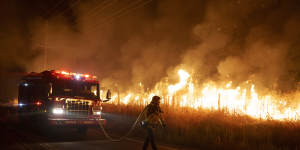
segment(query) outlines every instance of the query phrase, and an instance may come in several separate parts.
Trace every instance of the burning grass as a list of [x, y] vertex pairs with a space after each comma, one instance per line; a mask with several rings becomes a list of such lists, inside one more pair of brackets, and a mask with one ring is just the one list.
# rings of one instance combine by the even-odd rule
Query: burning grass
[[174, 109], [189, 108], [197, 111], [200, 109], [205, 109], [211, 111], [221, 110], [234, 115], [238, 114], [241, 115], [247, 115], [257, 119], [291, 120], [300, 120], [300, 102], [298, 98], [300, 95], [300, 91], [295, 91], [285, 95], [269, 89], [264, 93], [259, 94], [254, 80], [250, 80], [234, 85], [233, 81], [213, 82], [215, 81], [200, 82], [194, 79], [187, 71], [180, 69], [178, 72], [178, 82], [174, 84], [169, 84], [168, 77], [157, 83], [154, 88], [150, 90], [149, 89], [145, 90], [142, 83], [136, 84], [137, 86], [126, 92], [122, 93], [114, 94], [110, 103], [115, 104], [138, 105], [145, 106], [151, 100], [152, 96], [157, 95], [161, 96], [161, 102], [166, 105], [170, 106]]
[[[104, 106], [104, 112], [108, 112], [125, 116], [131, 116], [131, 119], [137, 116], [150, 101], [153, 95], [157, 95], [161, 96], [162, 108], [167, 122], [168, 128], [168, 132], [160, 131], [157, 134], [158, 141], [182, 146], [195, 147], [198, 149], [263, 149], [271, 150], [284, 149], [298, 149], [300, 138], [300, 112], [299, 91], [283, 95], [271, 89], [259, 93], [260, 90], [256, 87], [256, 82], [250, 79], [242, 83], [236, 84], [231, 81], [213, 82], [215, 81], [207, 81], [200, 82], [195, 79], [193, 74], [179, 68], [178, 73], [178, 83], [169, 83], [168, 77], [157, 83], [154, 88], [145, 90], [142, 83], [137, 84], [137, 87], [133, 88], [124, 93], [119, 93], [112, 96], [112, 100]], [[142, 136], [142, 130], [138, 129], [134, 136]], [[131, 122], [130, 117], [124, 117], [124, 122]], [[112, 130], [120, 129], [120, 126], [115, 126]], [[123, 127], [124, 130], [128, 129]]]
[[[200, 109], [196, 110], [184, 107], [178, 108], [169, 107], [166, 105], [162, 105], [167, 123], [167, 131], [158, 130], [157, 135], [157, 141], [161, 141], [165, 143], [174, 144], [181, 146], [195, 147], [201, 149], [266, 149], [270, 150], [275, 149], [298, 149], [300, 138], [300, 121], [282, 121], [267, 119], [255, 119], [245, 115], [228, 113], [225, 111], [217, 111]], [[108, 113], [119, 114], [134, 117], [140, 113], [143, 107], [138, 105], [128, 105], [104, 104], [104, 111]], [[143, 137], [142, 129], [138, 129], [133, 135], [139, 137]]]

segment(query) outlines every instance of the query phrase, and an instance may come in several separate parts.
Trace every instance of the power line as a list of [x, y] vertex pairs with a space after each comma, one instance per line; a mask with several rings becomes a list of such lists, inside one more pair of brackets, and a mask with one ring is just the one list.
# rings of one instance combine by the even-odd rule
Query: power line
[[[109, 1], [105, 1], [100, 3], [94, 8], [88, 12], [86, 13], [90, 15], [87, 15], [88, 19], [89, 18], [100, 16], [98, 15], [102, 13], [99, 12], [102, 12], [106, 9], [108, 8], [118, 0], [107, 0]], [[75, 21], [75, 23], [79, 23], [80, 22]], [[84, 19], [83, 21], [85, 21]]]
[[[109, 6], [113, 4], [118, 0], [109, 0], [105, 1], [99, 4], [92, 10], [87, 13], [88, 15], [90, 12], [90, 16], [97, 16], [97, 13], [98, 15], [100, 11], [97, 12], [97, 10], [104, 10], [104, 9], [109, 7]], [[102, 5], [103, 5], [103, 7], [99, 7]]]
[[[101, 29], [102, 26], [103, 28], [103, 25], [112, 23], [115, 19], [119, 18], [126, 15], [135, 10], [139, 8], [148, 4], [154, 0], [148, 0], [146, 1], [142, 0], [138, 0], [129, 4], [128, 6], [118, 9], [118, 7], [116, 8], [117, 10], [110, 15], [108, 16], [103, 17], [98, 23], [88, 26], [91, 29], [87, 31], [89, 32], [88, 33]], [[112, 0], [114, 1], [106, 0], [108, 1], [103, 1], [101, 2], [95, 7], [87, 13], [91, 17], [95, 17], [99, 16], [100, 12], [103, 12], [104, 11], [116, 2], [118, 0]], [[67, 11], [72, 8], [76, 6], [81, 0], [76, 0], [78, 1], [74, 1], [69, 7], [65, 9], [60, 13], [57, 15], [62, 15]], [[61, 5], [64, 0], [62, 0], [54, 6], [52, 10], [53, 10], [59, 7], [59, 5]], [[45, 44], [45, 51], [45, 53], [47, 49]], [[48, 24], [46, 26], [48, 29]], [[46, 45], [46, 43], [48, 42], [45, 42]]]
[[89, 33], [93, 31], [96, 31], [94, 30], [98, 28], [96, 27], [100, 27], [106, 24], [110, 24], [114, 19], [124, 16], [124, 15], [129, 13], [138, 8], [147, 4], [153, 0], [149, 0], [144, 2], [141, 2], [145, 0], [138, 0], [132, 3], [127, 7], [122, 8], [112, 14], [112, 15], [105, 17], [98, 22], [93, 25], [89, 26], [91, 29], [87, 32]]
[[[118, 10], [120, 5], [122, 8], [122, 4], [121, 6], [122, 3], [117, 3], [115, 4], [114, 2], [119, 2], [116, 0], [115, 1], [110, 4], [114, 4], [116, 5], [112, 5], [115, 7], [111, 7], [113, 8], [106, 10], [109, 11], [105, 13], [111, 12], [112, 13]], [[97, 17], [99, 16], [99, 13], [98, 13], [94, 16]], [[102, 10], [105, 11], [105, 9]], [[101, 13], [100, 12], [100, 14], [101, 14]]]
[[[118, 0], [111, 0], [113, 1], [107, 0], [109, 1], [105, 1], [101, 3], [100, 3], [94, 8], [86, 13], [87, 15], [86, 14], [87, 19], [88, 19], [99, 16], [100, 13], [101, 15], [100, 11], [101, 12], [105, 11], [105, 9], [109, 8]], [[78, 19], [75, 23], [79, 24]], [[86, 21], [87, 20], [82, 20], [82, 22]]]
[[[102, 24], [107, 24], [114, 20], [115, 19], [123, 16], [138, 8], [147, 4], [153, 0], [151, 0], [143, 2], [145, 0], [138, 0], [131, 3], [126, 7], [120, 8], [121, 9], [115, 8], [117, 9], [116, 11], [111, 14], [113, 15], [106, 16], [101, 19], [101, 21], [93, 25], [90, 25], [86, 28], [90, 28], [94, 29], [97, 28], [98, 25], [104, 23]], [[118, 1], [116, 0], [111, 0], [113, 1], [108, 0], [107, 1], [103, 1], [98, 4], [97, 6], [87, 13], [87, 14], [91, 14], [87, 16], [90, 17], [98, 17], [100, 13], [98, 12], [103, 12], [104, 10], [108, 8], [116, 2]], [[65, 8], [63, 11], [56, 15], [54, 16], [61, 16], [68, 11], [77, 5], [82, 0], [77, 0], [72, 2], [70, 6], [70, 7]], [[57, 9], [60, 5], [62, 5], [65, 0], [62, 0], [58, 2], [51, 10], [53, 10]], [[79, 22], [75, 20], [75, 24]], [[51, 12], [50, 10], [47, 12]]]
[[[127, 12], [125, 10], [120, 12], [120, 13], [116, 13], [115, 17], [111, 17], [109, 21], [108, 19], [108, 22], [120, 17], [124, 16], [133, 11], [150, 3], [151, 2], [153, 1], [151, 0], [147, 0], [149, 1], [146, 1], [142, 3], [141, 4], [136, 6], [137, 7], [132, 7], [130, 11], [129, 8]], [[121, 12], [125, 12], [123, 14]]]
[[[43, 49], [44, 47], [44, 58], [43, 69], [46, 70], [48, 69], [48, 28], [49, 20], [48, 20], [51, 14], [55, 12], [57, 10], [59, 10], [57, 8], [62, 5], [65, 0], [60, 0], [55, 6], [51, 8], [47, 11], [46, 11], [45, 15], [46, 19], [45, 27], [44, 42]], [[63, 15], [68, 9], [73, 8], [76, 4], [80, 2], [80, 0], [76, 0], [78, 1], [72, 3], [70, 6], [65, 9], [60, 13], [57, 15]]]
[[[102, 21], [90, 26], [90, 27], [94, 27], [89, 31], [87, 32], [89, 33], [93, 31], [99, 27], [103, 26], [103, 25], [113, 23], [111, 22], [117, 18], [119, 18], [128, 14], [134, 10], [138, 9], [139, 8], [148, 4], [154, 0], [150, 0], [146, 1], [143, 0], [139, 0], [135, 2], [138, 2], [136, 3], [130, 3], [132, 4], [128, 6], [130, 7], [126, 7], [114, 13], [114, 14], [104, 18], [108, 18], [104, 20], [102, 20]], [[99, 24], [103, 24], [101, 25], [99, 26]], [[141, 1], [142, 3], [140, 3]], [[144, 1], [144, 2], [142, 2], [143, 1]]]
[[[89, 16], [97, 15], [100, 11], [97, 12], [97, 10], [104, 10], [106, 8], [110, 7], [110, 5], [111, 5], [118, 0], [106, 0], [108, 1], [103, 0], [102, 2], [98, 3], [98, 5], [96, 5], [96, 7], [89, 11], [88, 12], [87, 14], [91, 14]], [[74, 1], [70, 6], [70, 7], [67, 8], [63, 10], [63, 11], [56, 15], [54, 16], [61, 16], [65, 14], [66, 12], [70, 10], [78, 4], [80, 4], [78, 3], [82, 0], [76, 0], [78, 1]], [[71, 20], [73, 21], [73, 25], [76, 24], [80, 23], [77, 21], [79, 20]], [[100, 6], [104, 5], [103, 6], [103, 7]]]
[[76, 5], [80, 3], [81, 0], [77, 0], [73, 2], [68, 6], [68, 7], [63, 10], [62, 11], [62, 12], [54, 16], [63, 16], [67, 11], [72, 10], [72, 8], [76, 6]]
[[[99, 15], [103, 14], [104, 11], [112, 6], [114, 5], [112, 4], [114, 4], [119, 0], [106, 0], [105, 2], [105, 0], [101, 2], [96, 5], [96, 7], [95, 7], [86, 13], [86, 14], [90, 14], [86, 16], [89, 18], [89, 19], [94, 17], [98, 17]], [[77, 23], [78, 25], [79, 22], [75, 20], [74, 23], [75, 24]], [[118, 9], [117, 7], [116, 9]], [[84, 19], [83, 21], [85, 21]]]
[[[88, 27], [92, 28], [88, 31], [88, 33], [96, 30], [102, 29], [103, 25], [112, 23], [115, 19], [119, 18], [128, 14], [133, 11], [150, 3], [153, 0], [146, 0], [148, 1], [141, 0], [137, 0], [122, 8], [120, 8], [116, 7], [116, 11], [114, 11], [109, 15], [104, 17], [97, 23]], [[102, 14], [106, 9], [111, 7], [112, 5], [116, 3], [116, 0], [112, 1], [107, 0], [109, 1], [103, 1], [87, 13], [88, 15], [89, 13], [88, 17], [96, 17]], [[45, 30], [44, 53], [44, 70], [48, 69], [48, 42], [48, 19], [46, 22]], [[63, 15], [68, 11], [80, 3], [81, 0], [76, 0], [78, 1], [72, 1], [74, 2], [68, 7], [55, 16]], [[63, 4], [64, 0], [60, 0], [51, 10], [50, 8], [47, 12], [47, 16], [50, 16], [51, 13], [58, 8]], [[101, 24], [100, 26], [98, 25]]]

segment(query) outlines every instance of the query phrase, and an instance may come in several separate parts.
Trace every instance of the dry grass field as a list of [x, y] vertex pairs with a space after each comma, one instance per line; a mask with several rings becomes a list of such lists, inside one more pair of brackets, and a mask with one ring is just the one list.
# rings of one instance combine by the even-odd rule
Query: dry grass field
[[[158, 129], [156, 133], [156, 139], [160, 142], [185, 147], [189, 147], [208, 150], [209, 149], [252, 150], [296, 150], [300, 148], [300, 122], [284, 121], [266, 120], [254, 119], [247, 116], [234, 115], [230, 115], [224, 111], [195, 110], [187, 108], [180, 108], [176, 109], [161, 105], [162, 107], [167, 124], [167, 130]], [[134, 118], [142, 111], [143, 107], [136, 105], [126, 105], [104, 104], [104, 112], [123, 116], [125, 123], [128, 118]], [[144, 137], [142, 129], [137, 129], [132, 136], [140, 137]], [[112, 130], [117, 130], [118, 126], [122, 130], [129, 129], [127, 127], [115, 125]], [[133, 120], [133, 119], [128, 123], [128, 127]]]

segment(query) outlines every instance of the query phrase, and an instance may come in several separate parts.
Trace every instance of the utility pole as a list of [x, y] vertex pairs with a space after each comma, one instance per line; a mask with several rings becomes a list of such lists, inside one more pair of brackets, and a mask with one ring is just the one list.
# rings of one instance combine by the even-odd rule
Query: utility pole
[[48, 39], [48, 20], [46, 20], [45, 27], [45, 32], [44, 37], [45, 35], [44, 40], [44, 65], [43, 69], [46, 70], [47, 70], [48, 67], [47, 62], [48, 64], [47, 60], [48, 59], [47, 56], [48, 51], [47, 53]]

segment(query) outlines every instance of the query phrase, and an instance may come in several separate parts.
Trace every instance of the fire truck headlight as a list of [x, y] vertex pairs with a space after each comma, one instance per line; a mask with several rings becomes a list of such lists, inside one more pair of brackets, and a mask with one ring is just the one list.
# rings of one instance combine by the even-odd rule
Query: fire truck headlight
[[76, 80], [80, 80], [80, 75], [75, 75]]
[[23, 103], [19, 103], [18, 106], [21, 107], [25, 105]]
[[52, 112], [54, 113], [52, 114], [63, 114], [63, 112], [64, 112], [62, 108], [54, 108]]
[[101, 115], [101, 111], [97, 111], [93, 113], [95, 114], [93, 115]]

